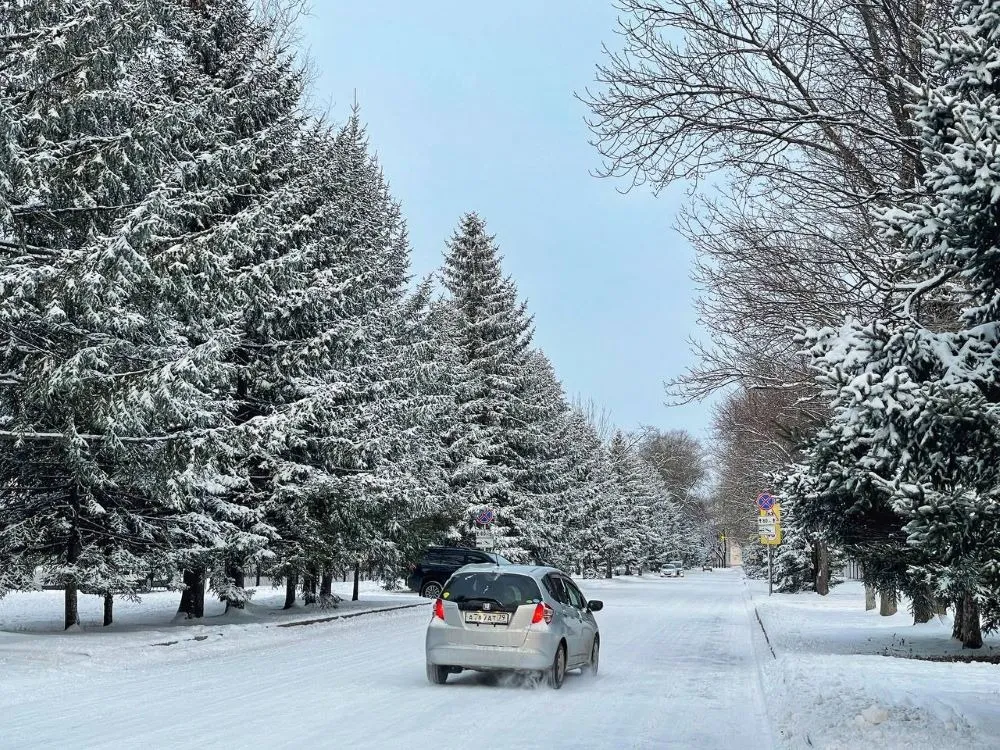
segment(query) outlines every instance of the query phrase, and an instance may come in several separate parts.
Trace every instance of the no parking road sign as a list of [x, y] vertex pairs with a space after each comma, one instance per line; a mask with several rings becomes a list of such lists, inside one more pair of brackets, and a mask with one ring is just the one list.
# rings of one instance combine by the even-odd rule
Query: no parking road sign
[[757, 497], [756, 502], [757, 507], [762, 511], [770, 511], [776, 502], [775, 498], [771, 495], [767, 493], [762, 493]]

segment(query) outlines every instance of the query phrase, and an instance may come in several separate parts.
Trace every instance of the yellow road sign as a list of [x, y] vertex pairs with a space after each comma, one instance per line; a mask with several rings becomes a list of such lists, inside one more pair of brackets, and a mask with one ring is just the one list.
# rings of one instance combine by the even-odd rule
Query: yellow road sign
[[781, 517], [780, 504], [774, 503], [769, 510], [759, 510], [758, 526], [760, 541], [761, 545], [775, 546], [780, 544], [782, 540]]

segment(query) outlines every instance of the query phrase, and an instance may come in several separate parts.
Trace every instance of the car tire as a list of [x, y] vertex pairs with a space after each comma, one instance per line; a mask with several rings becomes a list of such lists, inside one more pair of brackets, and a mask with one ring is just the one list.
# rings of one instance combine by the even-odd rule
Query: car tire
[[426, 665], [426, 672], [428, 681], [433, 684], [442, 685], [446, 683], [448, 676], [451, 672], [450, 667], [435, 665], [428, 662]]
[[567, 668], [567, 655], [565, 643], [560, 644], [554, 657], [552, 666], [546, 672], [546, 680], [548, 685], [553, 689], [557, 690], [561, 688], [565, 679]]
[[436, 581], [428, 581], [421, 586], [420, 595], [425, 598], [435, 599], [439, 598], [443, 590], [442, 584]]
[[582, 674], [587, 676], [594, 677], [598, 674], [599, 667], [600, 647], [600, 641], [596, 636], [592, 645], [590, 660], [582, 669]]

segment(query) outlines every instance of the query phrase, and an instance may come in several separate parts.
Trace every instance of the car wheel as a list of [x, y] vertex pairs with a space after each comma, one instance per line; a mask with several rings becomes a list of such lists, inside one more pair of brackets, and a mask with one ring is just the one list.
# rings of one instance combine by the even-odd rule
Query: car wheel
[[439, 598], [443, 590], [443, 586], [438, 582], [434, 581], [430, 581], [423, 584], [420, 593], [422, 597], [434, 599]]
[[437, 685], [442, 685], [446, 683], [448, 676], [451, 671], [449, 667], [436, 665], [427, 662], [426, 666], [426, 670], [428, 681]]
[[566, 647], [564, 643], [560, 643], [554, 658], [552, 667], [547, 671], [546, 676], [547, 682], [550, 687], [557, 690], [561, 688], [565, 679], [567, 662]]
[[589, 676], [597, 676], [599, 668], [600, 646], [599, 638], [595, 637], [592, 647], [590, 659], [589, 663], [582, 669], [582, 674]]

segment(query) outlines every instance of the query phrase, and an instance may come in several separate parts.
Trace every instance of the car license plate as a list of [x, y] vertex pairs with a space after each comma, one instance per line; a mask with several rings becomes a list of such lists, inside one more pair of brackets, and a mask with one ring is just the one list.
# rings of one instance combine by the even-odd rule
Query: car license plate
[[500, 624], [508, 625], [510, 618], [510, 614], [506, 612], [489, 612], [472, 611], [464, 613], [464, 618], [466, 623], [483, 624], [491, 624], [495, 625]]

